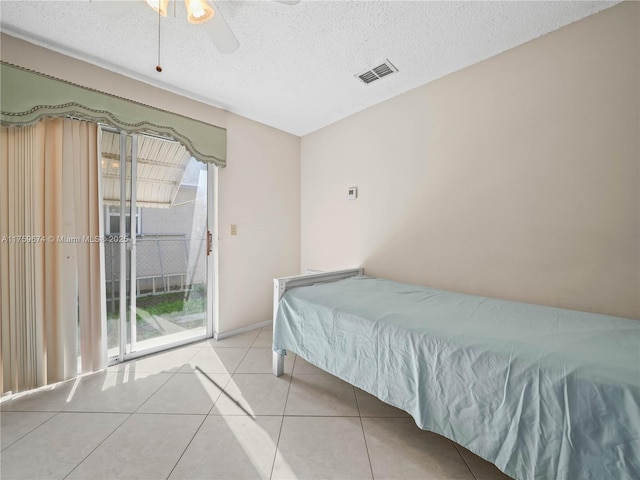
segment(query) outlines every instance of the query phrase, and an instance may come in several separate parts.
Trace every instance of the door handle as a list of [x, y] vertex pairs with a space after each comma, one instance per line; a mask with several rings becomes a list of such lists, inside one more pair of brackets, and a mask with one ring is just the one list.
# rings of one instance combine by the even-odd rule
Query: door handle
[[207, 231], [206, 242], [206, 246], [207, 256], [209, 256], [211, 254], [212, 250], [212, 234], [208, 229]]

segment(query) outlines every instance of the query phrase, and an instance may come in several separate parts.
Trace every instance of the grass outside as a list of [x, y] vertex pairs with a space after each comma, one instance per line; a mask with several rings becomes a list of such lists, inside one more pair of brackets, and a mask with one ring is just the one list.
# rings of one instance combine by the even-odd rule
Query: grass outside
[[[174, 292], [156, 295], [136, 297], [136, 322], [137, 342], [168, 334], [200, 327], [204, 325], [206, 314], [206, 291], [204, 285], [196, 285], [189, 291]], [[118, 343], [119, 302], [115, 301], [115, 311], [107, 312], [108, 348], [116, 347]], [[127, 319], [127, 327], [129, 327], [129, 319]]]

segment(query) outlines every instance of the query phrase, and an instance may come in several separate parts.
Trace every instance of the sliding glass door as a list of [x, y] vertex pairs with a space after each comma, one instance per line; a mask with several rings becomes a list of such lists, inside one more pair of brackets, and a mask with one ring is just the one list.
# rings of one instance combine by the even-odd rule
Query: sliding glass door
[[184, 147], [177, 142], [146, 135], [129, 135], [103, 128], [101, 134], [102, 193], [105, 232], [104, 259], [108, 346], [109, 357], [118, 361], [211, 336], [213, 323], [213, 282], [212, 229], [212, 202], [213, 172], [190, 156]]

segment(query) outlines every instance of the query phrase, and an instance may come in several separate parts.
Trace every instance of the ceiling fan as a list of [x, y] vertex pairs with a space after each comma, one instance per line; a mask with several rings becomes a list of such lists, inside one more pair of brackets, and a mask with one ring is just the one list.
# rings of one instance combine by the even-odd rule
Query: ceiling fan
[[[202, 24], [218, 51], [223, 54], [233, 53], [240, 47], [239, 42], [218, 8], [212, 0], [184, 0], [188, 21], [193, 24]], [[103, 15], [119, 17], [127, 13], [138, 2], [108, 1], [93, 1]], [[161, 16], [167, 17], [170, 2], [173, 1], [175, 10], [178, 0], [144, 0], [153, 10]], [[301, 0], [273, 0], [290, 6], [296, 4]]]

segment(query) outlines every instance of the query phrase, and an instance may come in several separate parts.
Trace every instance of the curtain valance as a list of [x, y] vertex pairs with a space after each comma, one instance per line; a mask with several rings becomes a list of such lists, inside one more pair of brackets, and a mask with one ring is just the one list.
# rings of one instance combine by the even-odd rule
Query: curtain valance
[[61, 117], [68, 116], [110, 125], [129, 133], [151, 133], [171, 138], [183, 144], [193, 157], [203, 162], [213, 163], [224, 168], [226, 164], [226, 130], [220, 127], [109, 94], [74, 84], [10, 64], [1, 61], [0, 66], [0, 90], [1, 124], [7, 126], [20, 126], [32, 124], [44, 117]]

